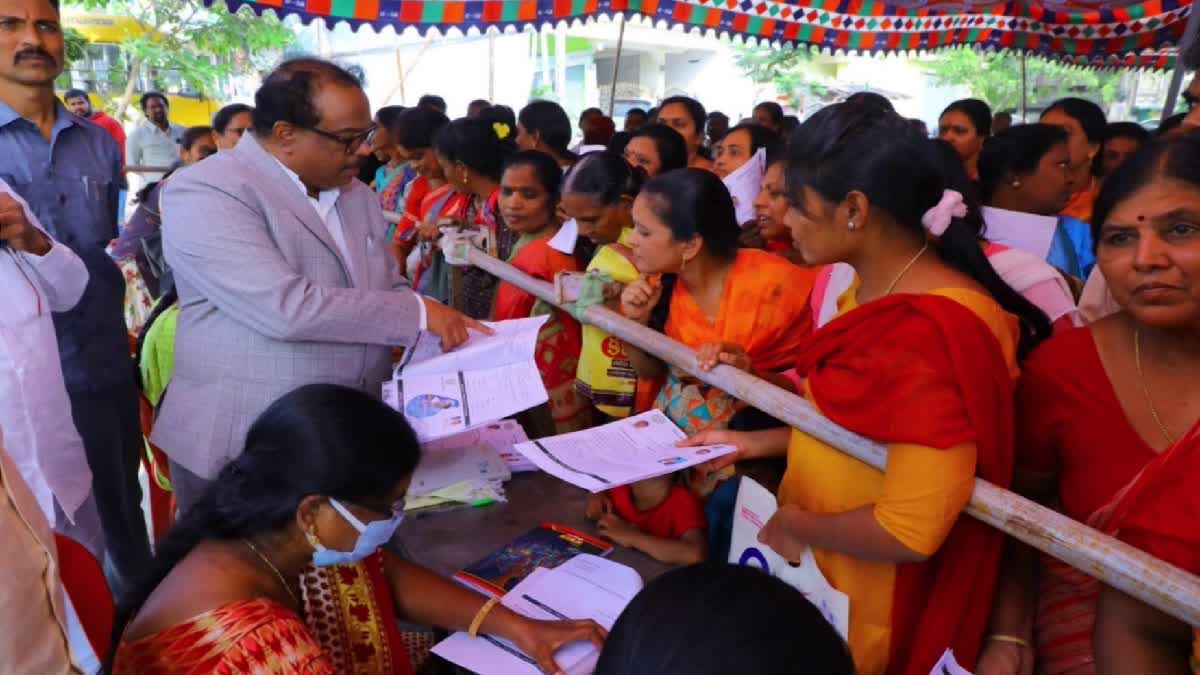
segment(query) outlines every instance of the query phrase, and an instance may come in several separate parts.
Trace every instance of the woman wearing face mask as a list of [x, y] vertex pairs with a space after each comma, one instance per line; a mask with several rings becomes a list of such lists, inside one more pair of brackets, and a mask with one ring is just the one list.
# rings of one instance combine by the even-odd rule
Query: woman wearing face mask
[[[1096, 203], [1097, 266], [1121, 311], [1046, 342], [1025, 364], [1017, 393], [1017, 437], [1016, 486], [1029, 496], [1057, 506], [1065, 515], [1108, 533], [1131, 535], [1131, 542], [1197, 573], [1195, 526], [1188, 507], [1156, 514], [1164, 520], [1136, 522], [1142, 533], [1123, 527], [1114, 504], [1149, 484], [1159, 485], [1147, 495], [1170, 489], [1170, 480], [1162, 482], [1163, 470], [1192, 481], [1194, 462], [1185, 458], [1199, 446], [1184, 441], [1200, 419], [1200, 169], [1200, 140], [1192, 136], [1141, 150], [1107, 180]], [[1012, 543], [1006, 584], [996, 601], [994, 629], [1021, 637], [1026, 644], [994, 645], [996, 663], [1029, 662], [1035, 644], [1040, 671], [1048, 674], [1185, 672], [1190, 632], [1185, 625], [1127, 599], [1114, 597], [1115, 622], [1098, 624], [1092, 636], [1099, 584], [1079, 571]], [[1147, 653], [1137, 643], [1154, 639], [1164, 640], [1166, 651], [1179, 655], [1174, 668], [1162, 670], [1137, 661]], [[1148, 535], [1180, 536], [1159, 549]]]
[[688, 162], [688, 148], [682, 136], [675, 130], [664, 125], [655, 123], [643, 127], [631, 136], [623, 151], [624, 158], [630, 165], [641, 169], [651, 178], [667, 172], [686, 167]]
[[[633, 234], [632, 205], [645, 180], [645, 174], [639, 169], [633, 168], [619, 155], [609, 152], [598, 152], [583, 157], [567, 176], [563, 188], [562, 206], [567, 215], [577, 221], [579, 234], [599, 246], [587, 269], [608, 275], [614, 283], [624, 286], [639, 277], [629, 242]], [[657, 391], [651, 381], [639, 380], [629, 360], [624, 342], [594, 326], [583, 325], [583, 340], [576, 385], [579, 392], [591, 401], [601, 413], [611, 418], [622, 418], [649, 408]]]
[[[178, 521], [158, 551], [154, 570], [121, 604], [114, 634], [118, 635], [112, 671], [115, 675], [142, 673], [269, 673], [284, 675], [348, 673], [411, 674], [411, 667], [396, 625], [398, 616], [428, 625], [493, 634], [512, 640], [548, 673], [557, 671], [552, 654], [560, 645], [580, 639], [601, 643], [604, 631], [592, 622], [540, 622], [527, 619], [381, 549], [400, 525], [403, 499], [420, 454], [415, 435], [399, 413], [358, 390], [332, 385], [308, 385], [286, 395], [264, 412], [249, 432], [245, 452], [228, 464], [200, 501]], [[379, 438], [392, 439], [384, 448]]]
[[713, 170], [713, 162], [701, 155], [701, 149], [704, 144], [707, 116], [704, 106], [694, 99], [684, 96], [673, 96], [664, 100], [660, 108], [656, 122], [672, 128], [682, 136], [686, 144], [688, 152], [688, 167]]
[[690, 443], [729, 442], [740, 448], [735, 457], [715, 463], [784, 456], [788, 466], [779, 491], [780, 509], [763, 528], [760, 540], [794, 562], [810, 547], [826, 580], [849, 597], [849, 643], [860, 674], [926, 675], [949, 646], [961, 662], [973, 663], [983, 645], [1004, 535], [960, 514], [969, 499], [976, 475], [1003, 486], [1010, 480], [1013, 445], [1012, 395], [1019, 349], [1033, 349], [1048, 323], [1043, 315], [995, 275], [974, 232], [951, 207], [937, 147], [888, 110], [841, 103], [821, 110], [798, 129], [791, 143], [786, 176], [792, 207], [786, 216], [804, 260], [817, 264], [851, 263], [857, 278], [841, 298], [840, 315], [811, 335], [794, 354], [803, 393], [823, 415], [844, 428], [886, 445], [890, 456], [882, 474], [802, 432], [785, 429], [746, 433], [708, 432], [691, 439]]
[[[514, 267], [540, 280], [552, 283], [559, 272], [579, 271], [580, 265], [574, 256], [555, 250], [549, 243], [560, 227], [556, 214], [562, 178], [561, 170], [550, 155], [536, 151], [522, 151], [505, 162], [500, 186], [499, 209], [506, 225], [519, 236], [508, 259]], [[587, 428], [591, 421], [588, 402], [575, 391], [575, 381], [582, 339], [580, 323], [565, 312], [538, 300], [531, 294], [507, 282], [501, 282], [497, 290], [493, 317], [499, 321], [548, 315], [552, 318], [539, 331], [536, 361], [550, 400], [549, 405], [553, 423], [552, 433], [562, 434]]]
[[988, 224], [987, 237], [991, 240], [1036, 255], [1077, 280], [1087, 279], [1095, 263], [1090, 226], [1085, 222], [1070, 216], [1060, 215], [1076, 187], [1068, 134], [1059, 127], [1045, 124], [1016, 125], [985, 142], [979, 164], [979, 183], [980, 197], [985, 206], [983, 216]]
[[1096, 158], [1102, 146], [1108, 122], [1103, 110], [1093, 102], [1078, 98], [1064, 98], [1055, 102], [1043, 112], [1040, 119], [1041, 123], [1060, 127], [1067, 133], [1074, 187], [1075, 191], [1061, 213], [1089, 224], [1092, 220], [1094, 203], [1101, 183], [1096, 174]]

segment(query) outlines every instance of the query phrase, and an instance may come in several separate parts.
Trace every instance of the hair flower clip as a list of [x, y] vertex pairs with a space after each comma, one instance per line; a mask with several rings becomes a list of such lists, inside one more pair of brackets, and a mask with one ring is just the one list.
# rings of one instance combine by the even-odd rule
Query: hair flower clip
[[505, 140], [511, 133], [511, 128], [505, 122], [494, 122], [492, 127], [497, 136], [501, 140]]

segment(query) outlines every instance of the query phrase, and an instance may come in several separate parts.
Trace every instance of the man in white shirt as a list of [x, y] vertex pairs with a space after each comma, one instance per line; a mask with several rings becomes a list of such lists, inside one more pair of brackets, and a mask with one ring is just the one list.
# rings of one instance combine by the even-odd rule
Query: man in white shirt
[[9, 452], [46, 518], [59, 531], [80, 542], [99, 559], [104, 559], [104, 539], [95, 502], [91, 495], [92, 476], [81, 439], [75, 428], [62, 371], [51, 313], [69, 311], [80, 301], [89, 280], [87, 268], [71, 249], [50, 239], [22, 198], [0, 179], [0, 289], [4, 289], [0, 315], [0, 426], [7, 431]]
[[386, 235], [387, 225], [373, 192], [355, 178], [362, 160], [371, 153], [374, 130], [369, 104], [359, 82], [338, 66], [315, 58], [287, 61], [267, 77], [256, 95], [252, 129], [232, 151], [219, 153], [171, 177], [162, 195], [164, 253], [174, 276], [180, 301], [173, 379], [163, 399], [152, 439], [169, 457], [177, 502], [185, 511], [228, 461], [241, 453], [250, 424], [276, 399], [299, 386], [315, 383], [343, 384], [380, 396], [382, 382], [390, 376], [392, 346], [412, 344], [421, 329], [437, 334], [447, 350], [467, 340], [467, 329], [488, 330], [450, 308], [415, 294], [398, 272]]
[[[166, 96], [157, 92], [147, 92], [141, 98], [141, 107], [146, 119], [129, 137], [126, 144], [126, 167], [160, 167], [166, 169], [173, 167], [179, 160], [179, 150], [186, 127], [169, 121], [169, 106]], [[162, 178], [163, 172], [139, 173], [145, 183], [155, 182]]]

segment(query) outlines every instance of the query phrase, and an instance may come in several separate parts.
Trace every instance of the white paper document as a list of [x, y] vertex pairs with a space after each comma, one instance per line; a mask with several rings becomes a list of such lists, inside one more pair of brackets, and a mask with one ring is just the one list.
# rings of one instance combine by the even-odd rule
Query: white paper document
[[986, 223], [986, 236], [989, 241], [1025, 251], [1043, 260], [1048, 256], [1058, 224], [1057, 218], [988, 207], [982, 207], [981, 212]]
[[431, 450], [427, 448], [423, 450], [420, 462], [413, 474], [408, 492], [408, 496], [425, 496], [446, 487], [468, 481], [493, 482], [499, 484], [512, 478], [507, 465], [493, 448], [482, 446], [470, 446], [462, 448], [450, 448]]
[[515, 448], [544, 471], [594, 493], [685, 469], [736, 451], [732, 446], [706, 446], [686, 448], [675, 447], [677, 442], [687, 436], [660, 411], [653, 410], [648, 412], [591, 429], [519, 444]]
[[[579, 554], [553, 570], [539, 568], [502, 597], [502, 604], [520, 614], [537, 620], [566, 620], [591, 619], [610, 630], [620, 614], [642, 587], [642, 579], [632, 568], [593, 555]], [[542, 675], [535, 661], [510, 642], [493, 636], [470, 637], [466, 632], [458, 632], [437, 645], [432, 652], [462, 667], [484, 675]], [[553, 657], [562, 670], [570, 675], [590, 675], [600, 654], [590, 642], [576, 642], [563, 647]]]
[[442, 353], [437, 335], [423, 332], [397, 365], [393, 379], [383, 384], [383, 399], [395, 409], [403, 413], [422, 442], [439, 439], [499, 420], [548, 401], [548, 396], [534, 360], [538, 333], [548, 316], [486, 324], [496, 331], [491, 337], [474, 332], [468, 341], [454, 351]]
[[758, 541], [758, 534], [778, 508], [776, 496], [754, 480], [742, 476], [735, 508], [728, 563], [757, 567], [799, 589], [838, 632], [844, 640], [848, 640], [849, 618], [849, 596], [832, 587], [821, 573], [810, 548], [806, 549], [798, 565], [792, 565], [774, 550]]
[[941, 658], [931, 671], [929, 675], [972, 675], [972, 673], [958, 664], [951, 649], [947, 649]]
[[489, 447], [497, 452], [505, 462], [512, 473], [518, 473], [538, 470], [537, 466], [528, 461], [523, 455], [514, 449], [517, 444], [528, 442], [529, 438], [519, 423], [514, 420], [509, 419], [491, 423], [448, 437], [429, 442], [422, 446], [423, 451], [431, 451], [449, 448], [461, 448], [473, 446]]

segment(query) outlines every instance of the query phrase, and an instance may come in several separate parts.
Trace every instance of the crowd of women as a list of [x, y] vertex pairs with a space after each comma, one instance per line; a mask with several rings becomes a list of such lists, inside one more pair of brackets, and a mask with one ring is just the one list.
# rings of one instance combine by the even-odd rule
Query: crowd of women
[[[1151, 138], [1134, 125], [1108, 124], [1098, 106], [1078, 98], [1056, 101], [1034, 122], [997, 130], [983, 101], [958, 100], [941, 115], [937, 140], [926, 137], [879, 95], [861, 94], [817, 112], [788, 135], [779, 107], [769, 103], [716, 139], [708, 137], [705, 107], [685, 96], [665, 99], [642, 126], [619, 133], [598, 110], [579, 121], [586, 145], [572, 150], [573, 122], [557, 104], [538, 100], [519, 111], [481, 104], [457, 121], [431, 105], [379, 111], [374, 184], [384, 210], [398, 214], [391, 239], [396, 264], [420, 292], [486, 320], [547, 316], [535, 355], [550, 403], [519, 418], [532, 437], [566, 433], [658, 408], [690, 436], [688, 444], [730, 443], [738, 452], [695, 471], [648, 480], [592, 497], [586, 509], [603, 536], [680, 566], [727, 557], [734, 500], [742, 477], [752, 477], [776, 493], [780, 507], [760, 539], [792, 561], [810, 548], [826, 580], [850, 599], [848, 650], [802, 598], [764, 576], [701, 564], [653, 582], [608, 635], [598, 673], [808, 672], [925, 675], [947, 648], [980, 675], [1192, 672], [1192, 628], [964, 515], [976, 476], [1034, 499], [1192, 573], [1200, 573], [1199, 505], [1187, 482], [1200, 460], [1200, 138], [1177, 126]], [[420, 449], [402, 418], [363, 394], [319, 385], [296, 391], [272, 407], [251, 430], [245, 453], [227, 467], [201, 504], [182, 517], [159, 552], [159, 571], [126, 605], [118, 627], [117, 672], [158, 672], [170, 646], [189, 645], [213, 625], [255, 616], [300, 668], [262, 672], [331, 672], [356, 657], [313, 616], [340, 616], [336, 588], [371, 579], [352, 606], [370, 606], [374, 630], [390, 634], [395, 617], [508, 637], [551, 673], [555, 648], [575, 639], [606, 640], [591, 622], [535, 623], [490, 603], [476, 614], [469, 594], [378, 548], [390, 539]], [[581, 309], [599, 303], [694, 349], [701, 368], [734, 367], [793, 392], [841, 427], [886, 445], [889, 459], [883, 473], [579, 319]], [[493, 255], [544, 282], [566, 272], [587, 272], [574, 313], [556, 307], [479, 269], [450, 265], [440, 246], [462, 229]], [[211, 594], [256, 599], [226, 605], [196, 624], [194, 607], [167, 602], [174, 589], [194, 584], [206, 564], [261, 573], [228, 576]], [[305, 570], [313, 551], [364, 575], [349, 581]], [[372, 653], [380, 672], [407, 672], [403, 639], [392, 653]], [[230, 673], [257, 657], [251, 650], [212, 656]], [[377, 438], [400, 439], [381, 454]]]

